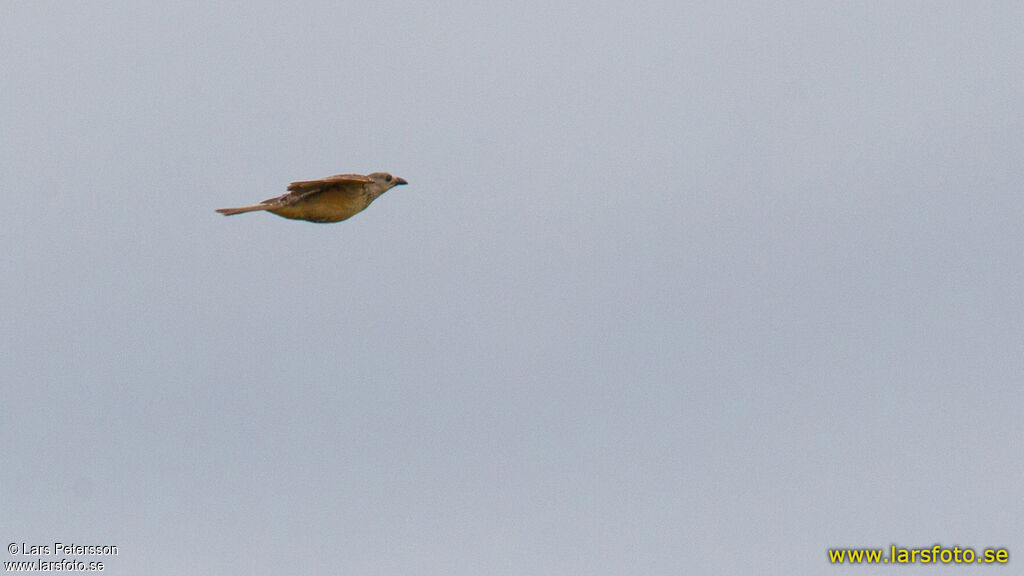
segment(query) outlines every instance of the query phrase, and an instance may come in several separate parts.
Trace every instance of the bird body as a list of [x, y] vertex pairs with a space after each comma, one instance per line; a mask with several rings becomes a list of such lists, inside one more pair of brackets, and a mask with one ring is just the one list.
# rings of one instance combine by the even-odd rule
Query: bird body
[[226, 215], [232, 215], [255, 211], [267, 211], [285, 218], [321, 223], [331, 223], [345, 220], [367, 208], [374, 200], [392, 187], [407, 184], [404, 179], [382, 172], [376, 172], [369, 175], [345, 174], [333, 176], [317, 180], [293, 182], [288, 187], [289, 192], [281, 196], [269, 199], [255, 205], [233, 208], [218, 209], [217, 212]]

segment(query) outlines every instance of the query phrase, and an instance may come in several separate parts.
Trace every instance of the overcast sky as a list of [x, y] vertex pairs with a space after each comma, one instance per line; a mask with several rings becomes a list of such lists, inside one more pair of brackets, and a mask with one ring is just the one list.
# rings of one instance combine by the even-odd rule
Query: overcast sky
[[[119, 556], [100, 558], [112, 574], [621, 575], [736, 574], [818, 575], [830, 572], [829, 547], [1007, 547], [1013, 565], [1024, 552], [1024, 77], [1024, 6], [1019, 2], [715, 2], [545, 3], [541, 2], [337, 3], [0, 2], [0, 243], [0, 376], [4, 406], [0, 414], [0, 538], [6, 543], [117, 545]], [[277, 196], [293, 180], [385, 170], [409, 180], [345, 223], [318, 226], [261, 213], [224, 218], [213, 211]], [[969, 574], [984, 567], [929, 566], [929, 574]], [[907, 566], [861, 567], [857, 574], [905, 574]]]

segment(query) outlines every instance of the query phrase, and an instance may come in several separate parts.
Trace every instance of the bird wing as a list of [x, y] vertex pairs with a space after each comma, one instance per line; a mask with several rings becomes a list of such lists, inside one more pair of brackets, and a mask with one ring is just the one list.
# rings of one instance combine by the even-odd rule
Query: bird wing
[[289, 192], [284, 195], [265, 200], [261, 204], [291, 205], [299, 201], [319, 193], [332, 186], [356, 185], [361, 186], [367, 183], [373, 183], [372, 179], [366, 176], [355, 174], [341, 174], [315, 180], [293, 182], [286, 188]]
[[366, 176], [354, 174], [340, 174], [316, 180], [292, 182], [287, 189], [291, 192], [305, 192], [310, 190], [323, 188], [325, 185], [336, 184], [360, 184], [373, 183], [372, 179]]

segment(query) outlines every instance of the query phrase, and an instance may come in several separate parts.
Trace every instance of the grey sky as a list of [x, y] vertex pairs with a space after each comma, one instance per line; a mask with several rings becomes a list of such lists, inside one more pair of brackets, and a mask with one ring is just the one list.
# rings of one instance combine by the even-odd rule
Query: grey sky
[[[121, 554], [105, 561], [113, 574], [824, 574], [829, 547], [1003, 547], [1024, 554], [1024, 391], [1024, 116], [1021, 111], [1024, 8], [1019, 2], [645, 2], [552, 6], [547, 3], [147, 3], [1, 2], [0, 12], [0, 187], [7, 201], [0, 217], [2, 441], [0, 536], [7, 542], [116, 544]], [[384, 169], [410, 180], [346, 223], [318, 226], [260, 214], [223, 218], [212, 210], [277, 196], [291, 180]], [[859, 574], [903, 574], [908, 567], [861, 567]], [[933, 574], [962, 574], [983, 568], [930, 566]]]

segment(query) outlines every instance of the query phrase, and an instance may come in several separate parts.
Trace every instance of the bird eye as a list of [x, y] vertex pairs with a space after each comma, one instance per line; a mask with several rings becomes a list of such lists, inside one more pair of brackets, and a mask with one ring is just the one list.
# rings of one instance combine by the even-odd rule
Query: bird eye
[[392, 177], [391, 175], [387, 175], [386, 177], [386, 181], [389, 182], [391, 182], [393, 178]]

